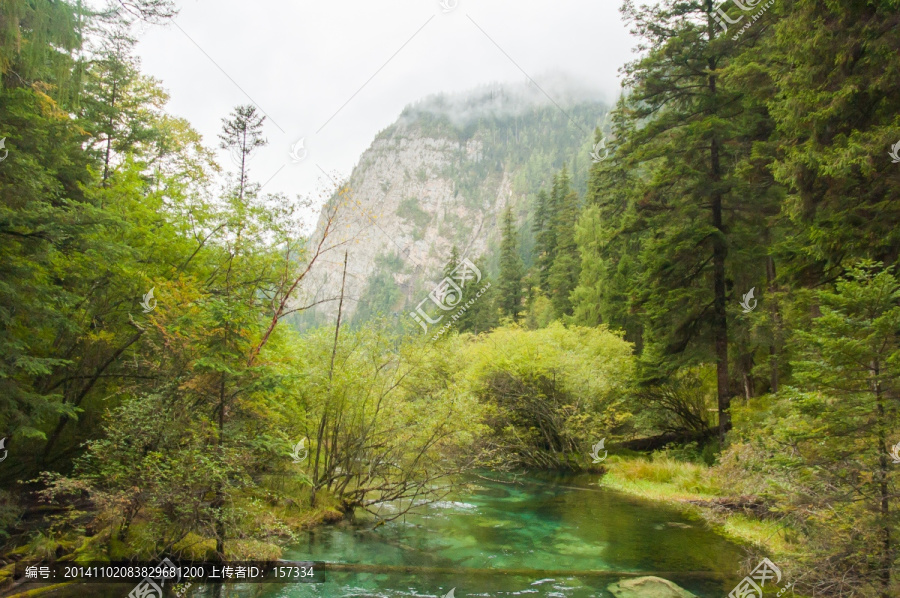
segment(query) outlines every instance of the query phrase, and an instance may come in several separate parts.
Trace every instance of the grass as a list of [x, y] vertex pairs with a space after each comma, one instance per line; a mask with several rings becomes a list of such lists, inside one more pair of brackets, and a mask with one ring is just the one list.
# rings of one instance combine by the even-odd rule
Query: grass
[[657, 455], [652, 458], [611, 456], [604, 464], [608, 471], [599, 483], [606, 487], [635, 496], [676, 506], [707, 521], [714, 530], [739, 543], [751, 544], [775, 556], [795, 552], [796, 548], [786, 542], [783, 526], [775, 521], [758, 519], [739, 512], [731, 512], [694, 504], [688, 501], [706, 502], [728, 497], [729, 493], [721, 486], [712, 469], [704, 465], [679, 461], [666, 456]]
[[603, 484], [625, 492], [656, 500], [668, 501], [707, 500], [724, 496], [713, 480], [708, 467], [699, 464], [682, 462], [668, 457], [657, 457], [652, 460], [641, 457], [611, 457], [605, 464], [609, 472], [603, 477]]

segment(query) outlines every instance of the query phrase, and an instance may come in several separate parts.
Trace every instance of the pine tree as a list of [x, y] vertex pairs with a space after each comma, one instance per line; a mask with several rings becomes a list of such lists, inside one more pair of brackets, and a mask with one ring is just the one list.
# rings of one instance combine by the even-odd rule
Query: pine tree
[[443, 270], [443, 274], [445, 278], [449, 278], [451, 274], [458, 266], [460, 261], [458, 247], [455, 245], [453, 245], [448, 260], [445, 264]]
[[[593, 166], [588, 181], [585, 207], [576, 226], [576, 239], [581, 257], [581, 270], [578, 285], [572, 295], [574, 321], [580, 325], [593, 326], [603, 323], [625, 332], [625, 339], [633, 343], [637, 354], [642, 352], [644, 320], [640, 298], [644, 282], [641, 276], [643, 265], [640, 259], [641, 248], [647, 231], [639, 224], [636, 212], [637, 191], [640, 187], [637, 174], [625, 166], [613, 154], [610, 158]], [[630, 136], [620, 129], [615, 138], [625, 138]]]
[[[848, 594], [895, 596], [898, 518], [898, 472], [890, 462], [891, 446], [896, 442], [900, 416], [896, 395], [900, 384], [900, 281], [880, 263], [864, 262], [849, 268], [848, 274], [831, 289], [820, 289], [813, 293], [813, 304], [798, 312], [796, 343], [797, 354], [793, 360], [794, 385], [781, 392], [782, 403], [766, 429], [760, 433], [774, 457], [774, 463], [798, 485], [784, 487], [782, 500], [809, 533], [816, 552], [806, 557], [813, 576], [810, 584], [820, 584]], [[814, 311], [822, 313], [817, 318], [807, 316]]]
[[[641, 255], [646, 283], [642, 299], [653, 342], [658, 346], [649, 365], [664, 377], [684, 364], [714, 360], [716, 364], [720, 440], [730, 428], [729, 411], [733, 388], [729, 358], [729, 290], [738, 274], [743, 284], [761, 286], [765, 276], [765, 225], [754, 217], [769, 210], [767, 194], [745, 196], [732, 191], [738, 184], [736, 165], [746, 158], [755, 132], [747, 128], [745, 89], [721, 75], [738, 52], [738, 46], [719, 31], [718, 11], [713, 0], [691, 4], [676, 0], [665, 0], [657, 5], [638, 9], [629, 1], [624, 12], [653, 50], [626, 67], [631, 94], [626, 97], [628, 116], [635, 124], [646, 120], [646, 126], [633, 126], [623, 152], [632, 169], [642, 169], [640, 196], [636, 198], [637, 216], [649, 231]], [[730, 3], [729, 10], [742, 12]]]
[[235, 108], [230, 117], [222, 119], [223, 126], [222, 131], [219, 135], [220, 147], [230, 151], [235, 164], [239, 167], [237, 196], [243, 201], [249, 182], [249, 173], [248, 160], [251, 153], [268, 143], [262, 134], [262, 128], [265, 116], [257, 113], [256, 108], [252, 105], [242, 105]]
[[[554, 221], [558, 205], [560, 189], [560, 174], [555, 174], [553, 178], [550, 195], [546, 194], [542, 189], [538, 196], [538, 219], [541, 227], [536, 230], [536, 256], [535, 263], [537, 271], [537, 276], [542, 293], [547, 294], [549, 287], [548, 280], [551, 266], [555, 258], [556, 243]], [[538, 226], [537, 220], [534, 226]]]
[[534, 253], [536, 266], [540, 263], [541, 257], [546, 251], [544, 234], [544, 230], [549, 220], [549, 196], [545, 190], [541, 188], [536, 196], [534, 204], [534, 215], [532, 225], [532, 233], [535, 240]]
[[[819, 279], [832, 280], [842, 267], [842, 261], [852, 257], [873, 259], [894, 266], [900, 258], [900, 173], [890, 151], [900, 152], [900, 93], [900, 38], [897, 34], [900, 18], [895, 1], [825, 3], [808, 0], [797, 0], [778, 22], [771, 47], [750, 67], [762, 67], [777, 84], [768, 102], [776, 122], [779, 151], [773, 169], [778, 180], [790, 188], [785, 212], [795, 226], [785, 253], [794, 258], [789, 274], [804, 285]], [[803, 24], [816, 23], [816, 30], [832, 32], [828, 36], [812, 35]]]
[[99, 51], [89, 65], [85, 74], [84, 91], [81, 98], [81, 121], [93, 138], [91, 143], [102, 164], [102, 179], [105, 184], [111, 174], [115, 161], [125, 155], [134, 156], [136, 150], [156, 137], [155, 121], [160, 118], [162, 109], [168, 98], [155, 81], [142, 75], [139, 70], [139, 62], [133, 55], [135, 41], [124, 27], [117, 27], [102, 40]]
[[[480, 260], [474, 260], [474, 264], [481, 274], [481, 280], [476, 282], [474, 278], [467, 281], [465, 285], [461, 286], [462, 293], [460, 299], [453, 304], [453, 309], [444, 312], [444, 318], [438, 326], [448, 323], [446, 319], [456, 316], [456, 320], [451, 320], [455, 329], [459, 332], [465, 332], [478, 333], [487, 331], [496, 326], [498, 322], [495, 304], [496, 293], [488, 275], [486, 265]], [[460, 266], [463, 260], [459, 256], [458, 248], [454, 245], [451, 250], [450, 256], [443, 269], [443, 278], [454, 280], [453, 274]], [[484, 287], [488, 287], [479, 297], [478, 294]]]
[[[581, 267], [581, 259], [575, 239], [575, 228], [580, 212], [580, 204], [578, 194], [566, 185], [560, 187], [560, 193], [566, 192], [559, 199], [553, 221], [555, 248], [553, 261], [550, 266], [547, 280], [549, 297], [553, 306], [556, 317], [570, 316], [573, 311], [571, 295], [578, 283]], [[561, 176], [562, 180], [565, 174], [565, 169]]]
[[518, 321], [522, 308], [522, 289], [524, 273], [524, 267], [519, 251], [517, 233], [511, 207], [507, 207], [504, 216], [500, 254], [500, 278], [498, 288], [498, 306], [501, 314], [512, 318], [514, 322]]
[[553, 176], [551, 191], [549, 195], [542, 189], [538, 192], [533, 229], [536, 238], [535, 247], [535, 265], [542, 294], [551, 297], [551, 284], [549, 280], [552, 266], [556, 259], [558, 251], [559, 235], [565, 234], [563, 221], [575, 223], [570, 213], [560, 214], [567, 209], [565, 204], [571, 190], [571, 179], [569, 175], [567, 165], [563, 165], [561, 171]]

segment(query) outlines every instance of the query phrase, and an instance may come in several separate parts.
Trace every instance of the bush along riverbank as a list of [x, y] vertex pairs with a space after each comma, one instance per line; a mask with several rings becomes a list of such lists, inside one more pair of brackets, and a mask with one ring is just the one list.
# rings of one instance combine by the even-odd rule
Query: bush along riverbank
[[776, 563], [781, 570], [791, 572], [790, 586], [798, 597], [796, 581], [803, 573], [803, 543], [799, 533], [793, 529], [774, 503], [757, 494], [736, 492], [737, 488], [728, 481], [732, 472], [728, 466], [722, 464], [710, 466], [703, 463], [683, 460], [684, 450], [677, 449], [669, 451], [664, 450], [645, 455], [634, 453], [609, 457], [604, 463], [605, 469], [598, 482], [600, 486], [641, 498], [674, 506], [692, 518], [704, 521], [715, 531], [744, 546], [749, 556], [740, 565], [748, 570], [739, 572], [746, 574], [765, 557]]

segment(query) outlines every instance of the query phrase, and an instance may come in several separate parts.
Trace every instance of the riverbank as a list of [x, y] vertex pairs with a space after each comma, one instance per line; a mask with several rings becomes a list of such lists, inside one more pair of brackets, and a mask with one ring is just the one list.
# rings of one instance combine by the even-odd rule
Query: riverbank
[[[534, 598], [594, 598], [612, 584], [631, 584], [649, 576], [663, 578], [701, 598], [720, 598], [736, 583], [734, 568], [745, 554], [738, 545], [662, 505], [633, 499], [621, 493], [590, 487], [596, 475], [541, 471], [462, 476], [458, 490], [442, 500], [409, 512], [405, 518], [374, 528], [370, 520], [358, 519], [355, 524], [317, 525], [285, 548], [284, 559], [331, 563], [327, 568], [316, 568], [316, 595], [333, 598], [354, 594], [399, 596], [416, 587], [420, 595], [445, 595], [455, 586], [457, 596], [528, 594]], [[79, 598], [87, 594], [99, 598], [122, 598], [124, 588], [101, 584], [53, 589], [56, 598]], [[310, 587], [304, 584], [259, 586], [260, 598], [308, 598]]]
[[756, 497], [731, 495], [716, 477], [713, 469], [702, 464], [682, 462], [666, 456], [657, 455], [651, 458], [639, 456], [612, 456], [603, 463], [607, 471], [600, 480], [599, 485], [635, 496], [676, 506], [692, 517], [706, 521], [714, 530], [730, 539], [776, 558], [789, 559], [801, 548], [787, 540], [785, 527], [776, 518], [767, 515], [768, 511]]
[[[29, 598], [54, 592], [73, 583], [47, 584], [23, 590], [21, 586], [22, 581], [13, 579], [16, 561], [61, 561], [77, 563], [105, 563], [136, 559], [155, 560], [159, 557], [150, 553], [153, 545], [151, 533], [143, 516], [137, 516], [131, 526], [129, 537], [124, 541], [116, 537], [114, 525], [95, 530], [92, 535], [72, 532], [54, 537], [49, 529], [35, 528], [30, 530], [31, 539], [8, 551], [0, 557], [7, 561], [0, 569], [0, 596], [8, 598]], [[278, 520], [285, 530], [281, 536], [263, 540], [234, 539], [226, 543], [226, 561], [272, 561], [282, 558], [284, 549], [293, 542], [296, 534], [339, 521], [345, 517], [327, 494], [320, 494], [320, 505], [316, 507], [301, 507], [298, 503], [285, 504], [277, 503], [268, 505], [268, 513]], [[173, 547], [173, 553], [186, 560], [211, 561], [217, 559], [215, 538], [189, 533]], [[101, 517], [92, 512], [90, 517]], [[87, 516], [86, 512], [80, 512], [80, 516]]]

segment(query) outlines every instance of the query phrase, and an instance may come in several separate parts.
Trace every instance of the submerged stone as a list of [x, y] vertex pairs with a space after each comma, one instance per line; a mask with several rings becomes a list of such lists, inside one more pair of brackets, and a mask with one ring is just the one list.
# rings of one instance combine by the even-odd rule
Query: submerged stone
[[616, 598], [698, 598], [693, 594], [666, 579], [652, 576], [641, 577], [621, 580], [606, 587]]

